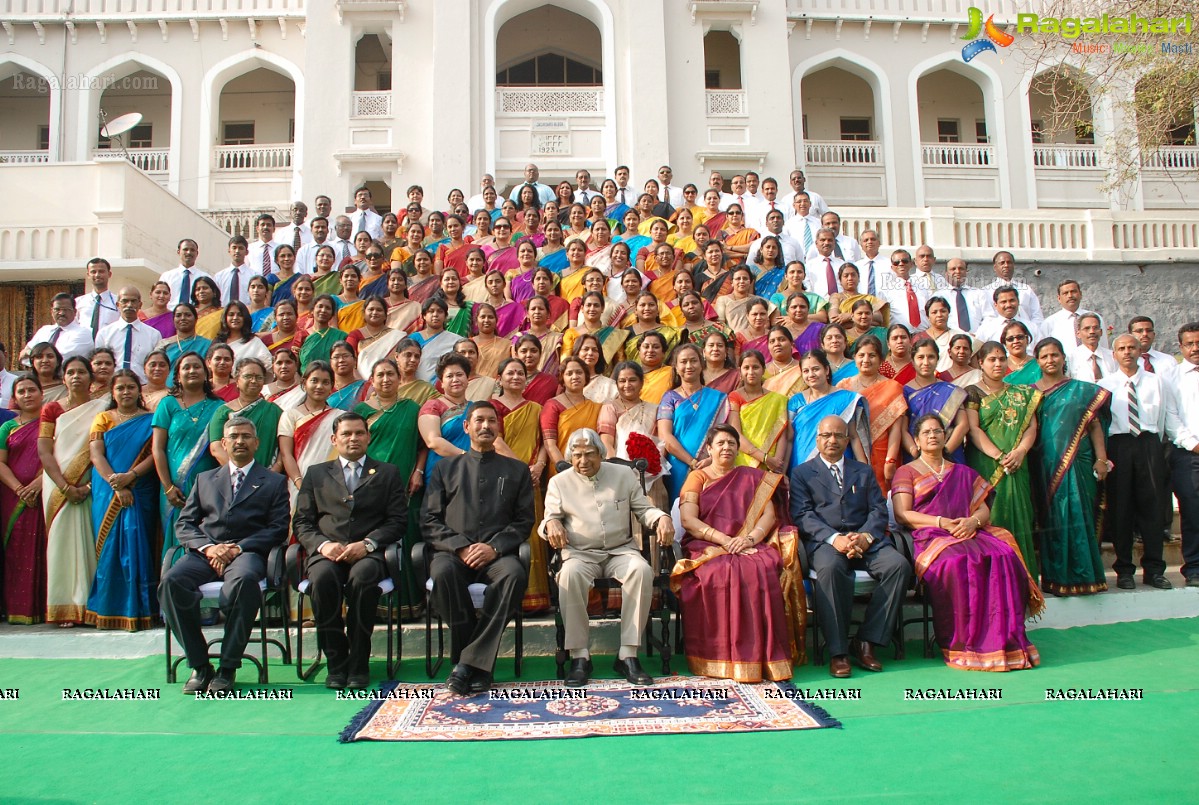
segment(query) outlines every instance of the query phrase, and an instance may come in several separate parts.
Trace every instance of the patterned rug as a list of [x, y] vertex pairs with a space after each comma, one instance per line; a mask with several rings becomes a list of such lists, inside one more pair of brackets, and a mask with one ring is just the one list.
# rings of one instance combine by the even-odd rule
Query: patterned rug
[[339, 741], [451, 741], [570, 738], [597, 736], [799, 730], [842, 726], [821, 708], [799, 699], [795, 688], [788, 683], [743, 684], [730, 681], [691, 677], [671, 677], [651, 687], [636, 687], [622, 680], [595, 680], [585, 688], [567, 688], [559, 681], [522, 682], [496, 685], [489, 694], [470, 698], [453, 695], [441, 684], [388, 683], [372, 694], [372, 700], [341, 733]]

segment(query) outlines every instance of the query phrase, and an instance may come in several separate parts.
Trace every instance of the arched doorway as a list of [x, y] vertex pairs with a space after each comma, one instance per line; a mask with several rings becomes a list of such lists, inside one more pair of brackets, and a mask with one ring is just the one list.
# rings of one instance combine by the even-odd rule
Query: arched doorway
[[[171, 113], [172, 89], [167, 77], [143, 68], [115, 81], [104, 89], [99, 101], [93, 156], [99, 158], [110, 156], [123, 157], [120, 147], [123, 143], [132, 163], [166, 186], [171, 157], [172, 125]], [[121, 136], [119, 143], [103, 136], [101, 130], [104, 120], [110, 121], [129, 113], [142, 114], [141, 124]]]
[[990, 116], [995, 100], [977, 79], [979, 75], [972, 67], [946, 62], [918, 73], [914, 88], [917, 101], [917, 139], [923, 175], [924, 205], [931, 206], [997, 207], [1004, 204], [1006, 178], [1000, 168], [995, 142], [1002, 142], [996, 121]]
[[51, 161], [54, 152], [51, 146], [51, 128], [54, 124], [51, 114], [51, 84], [44, 76], [11, 62], [0, 65], [0, 163]]

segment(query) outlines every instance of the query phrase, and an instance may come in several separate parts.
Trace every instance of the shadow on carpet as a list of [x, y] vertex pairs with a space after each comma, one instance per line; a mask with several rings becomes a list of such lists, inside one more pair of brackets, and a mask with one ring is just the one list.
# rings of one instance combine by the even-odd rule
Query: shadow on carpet
[[565, 688], [560, 681], [523, 682], [496, 685], [487, 695], [460, 698], [439, 684], [388, 683], [370, 694], [371, 701], [340, 734], [340, 741], [462, 741], [569, 738], [661, 734], [698, 734], [801, 730], [840, 727], [841, 723], [827, 714], [822, 708], [800, 699], [798, 691], [789, 683], [748, 683], [680, 676], [649, 687], [634, 686], [623, 680], [596, 680], [584, 688]]

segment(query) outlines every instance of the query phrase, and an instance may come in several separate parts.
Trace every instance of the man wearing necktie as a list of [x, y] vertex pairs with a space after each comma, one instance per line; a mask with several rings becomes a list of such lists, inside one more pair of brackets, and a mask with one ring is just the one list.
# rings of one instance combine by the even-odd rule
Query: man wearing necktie
[[1100, 344], [1102, 324], [1097, 313], [1084, 313], [1079, 316], [1077, 330], [1078, 346], [1066, 349], [1068, 374], [1074, 379], [1097, 383], [1104, 377], [1117, 371], [1117, 364], [1111, 351]]
[[369, 233], [373, 239], [379, 240], [383, 237], [381, 225], [382, 216], [374, 210], [371, 191], [364, 185], [355, 190], [354, 201], [356, 209], [351, 215], [354, 233], [365, 231]]
[[1113, 347], [1118, 371], [1102, 379], [1098, 384], [1112, 393], [1111, 420], [1108, 432], [1108, 457], [1115, 466], [1107, 479], [1107, 492], [1110, 503], [1110, 533], [1116, 556], [1114, 564], [1118, 589], [1135, 589], [1133, 554], [1133, 529], [1139, 531], [1142, 541], [1141, 564], [1144, 584], [1159, 589], [1171, 589], [1173, 585], [1165, 576], [1166, 564], [1163, 558], [1163, 530], [1166, 524], [1161, 504], [1162, 490], [1169, 490], [1169, 484], [1163, 440], [1176, 438], [1180, 430], [1175, 391], [1168, 386], [1159, 374], [1146, 373], [1141, 368], [1141, 348], [1137, 336], [1123, 333], [1114, 340]]
[[249, 244], [246, 263], [255, 272], [268, 277], [277, 272], [277, 265], [274, 261], [273, 254], [275, 249], [274, 236], [276, 224], [274, 217], [267, 212], [258, 216], [255, 223], [255, 230], [256, 236], [253, 242]]
[[95, 346], [90, 328], [76, 320], [76, 300], [68, 293], [59, 293], [54, 296], [51, 302], [51, 315], [52, 323], [39, 328], [18, 356], [18, 362], [25, 362], [32, 347], [41, 343], [52, 343], [64, 359], [78, 355], [87, 356]]
[[1180, 426], [1174, 440], [1176, 449], [1172, 451], [1170, 462], [1173, 489], [1179, 503], [1183, 563], [1180, 569], [1188, 587], [1199, 587], [1199, 321], [1182, 325], [1178, 333], [1182, 361], [1178, 371], [1178, 410]]
[[1178, 365], [1174, 357], [1153, 348], [1156, 337], [1154, 322], [1149, 316], [1135, 316], [1129, 321], [1128, 332], [1136, 337], [1140, 345], [1142, 367], [1147, 371], [1162, 375], [1163, 381], [1172, 386], [1176, 378]]
[[244, 237], [235, 234], [228, 242], [227, 250], [230, 260], [230, 265], [216, 274], [213, 278], [217, 285], [221, 295], [221, 299], [228, 302], [235, 301], [242, 301], [248, 297], [248, 282], [253, 272], [245, 263], [248, 252], [248, 244]]
[[[1041, 331], [1044, 336], [1057, 338], [1066, 348], [1068, 357], [1069, 351], [1080, 343], [1077, 338], [1078, 323], [1081, 316], [1093, 312], [1081, 306], [1082, 294], [1080, 283], [1076, 280], [1067, 278], [1057, 284], [1057, 298], [1061, 309], [1044, 318]], [[1108, 343], [1106, 335], [1101, 333], [1100, 345], [1107, 347]]]
[[[171, 293], [169, 305], [172, 309], [181, 302], [191, 302], [194, 283], [201, 277], [211, 279], [210, 275], [197, 267], [199, 250], [197, 242], [190, 238], [183, 238], [177, 243], [178, 266], [165, 272], [160, 276], [160, 280], [167, 283]], [[222, 293], [222, 300], [228, 298]]]
[[[365, 454], [371, 437], [364, 417], [349, 411], [334, 419], [332, 442], [338, 458], [314, 466], [303, 476], [293, 520], [293, 531], [307, 553], [307, 572], [311, 585], [313, 612], [317, 627], [318, 644], [328, 661], [327, 687], [334, 689], [366, 689], [369, 684], [369, 660], [375, 611], [380, 595], [379, 584], [387, 574], [383, 549], [401, 538], [406, 528], [407, 498], [405, 485], [394, 465], [374, 460]], [[347, 616], [341, 617], [344, 602]]]
[[910, 280], [912, 261], [910, 253], [903, 249], [893, 251], [890, 257], [891, 275], [880, 278], [879, 296], [887, 301], [891, 310], [892, 324], [897, 323], [903, 324], [913, 332], [926, 329], [927, 322], [924, 312], [924, 305], [929, 297], [928, 291], [921, 287], [915, 287]]
[[914, 263], [915, 269], [912, 273], [913, 284], [932, 295], [945, 287], [948, 283], [934, 271], [935, 263], [935, 255], [932, 248], [925, 244], [917, 248], [914, 257]]
[[89, 260], [86, 267], [87, 278], [91, 286], [91, 291], [75, 298], [78, 321], [89, 328], [94, 338], [102, 328], [118, 318], [116, 298], [109, 288], [112, 272], [110, 263], [101, 256]]
[[832, 230], [822, 228], [816, 234], [815, 240], [816, 256], [805, 262], [809, 288], [813, 291], [826, 298], [840, 290], [838, 278], [840, 266], [845, 262], [834, 255], [835, 234]]
[[128, 369], [133, 371], [144, 384], [146, 379], [143, 365], [146, 357], [154, 350], [161, 339], [161, 333], [138, 319], [138, 312], [142, 305], [140, 291], [135, 286], [126, 286], [119, 289], [118, 304], [121, 318], [100, 330], [95, 346], [112, 348], [119, 369]]
[[859, 269], [861, 279], [858, 289], [865, 288], [867, 293], [871, 295], [878, 295], [880, 275], [886, 272], [888, 260], [880, 254], [881, 240], [876, 230], [868, 229], [861, 232], [858, 239], [863, 256], [855, 262]]

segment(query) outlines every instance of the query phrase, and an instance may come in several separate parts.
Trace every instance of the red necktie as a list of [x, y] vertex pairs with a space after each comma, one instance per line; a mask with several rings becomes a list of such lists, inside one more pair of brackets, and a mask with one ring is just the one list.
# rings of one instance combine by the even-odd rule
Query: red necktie
[[1144, 368], [1146, 372], [1153, 373], [1155, 372], [1151, 362], [1148, 354], [1147, 353], [1142, 356]]
[[831, 257], [825, 257], [828, 291], [830, 296], [838, 291], [838, 284], [836, 276], [831, 263]]
[[912, 328], [917, 328], [921, 321], [919, 304], [917, 296], [910, 281], [905, 279], [904, 285], [906, 294], [908, 308], [909, 322]]

